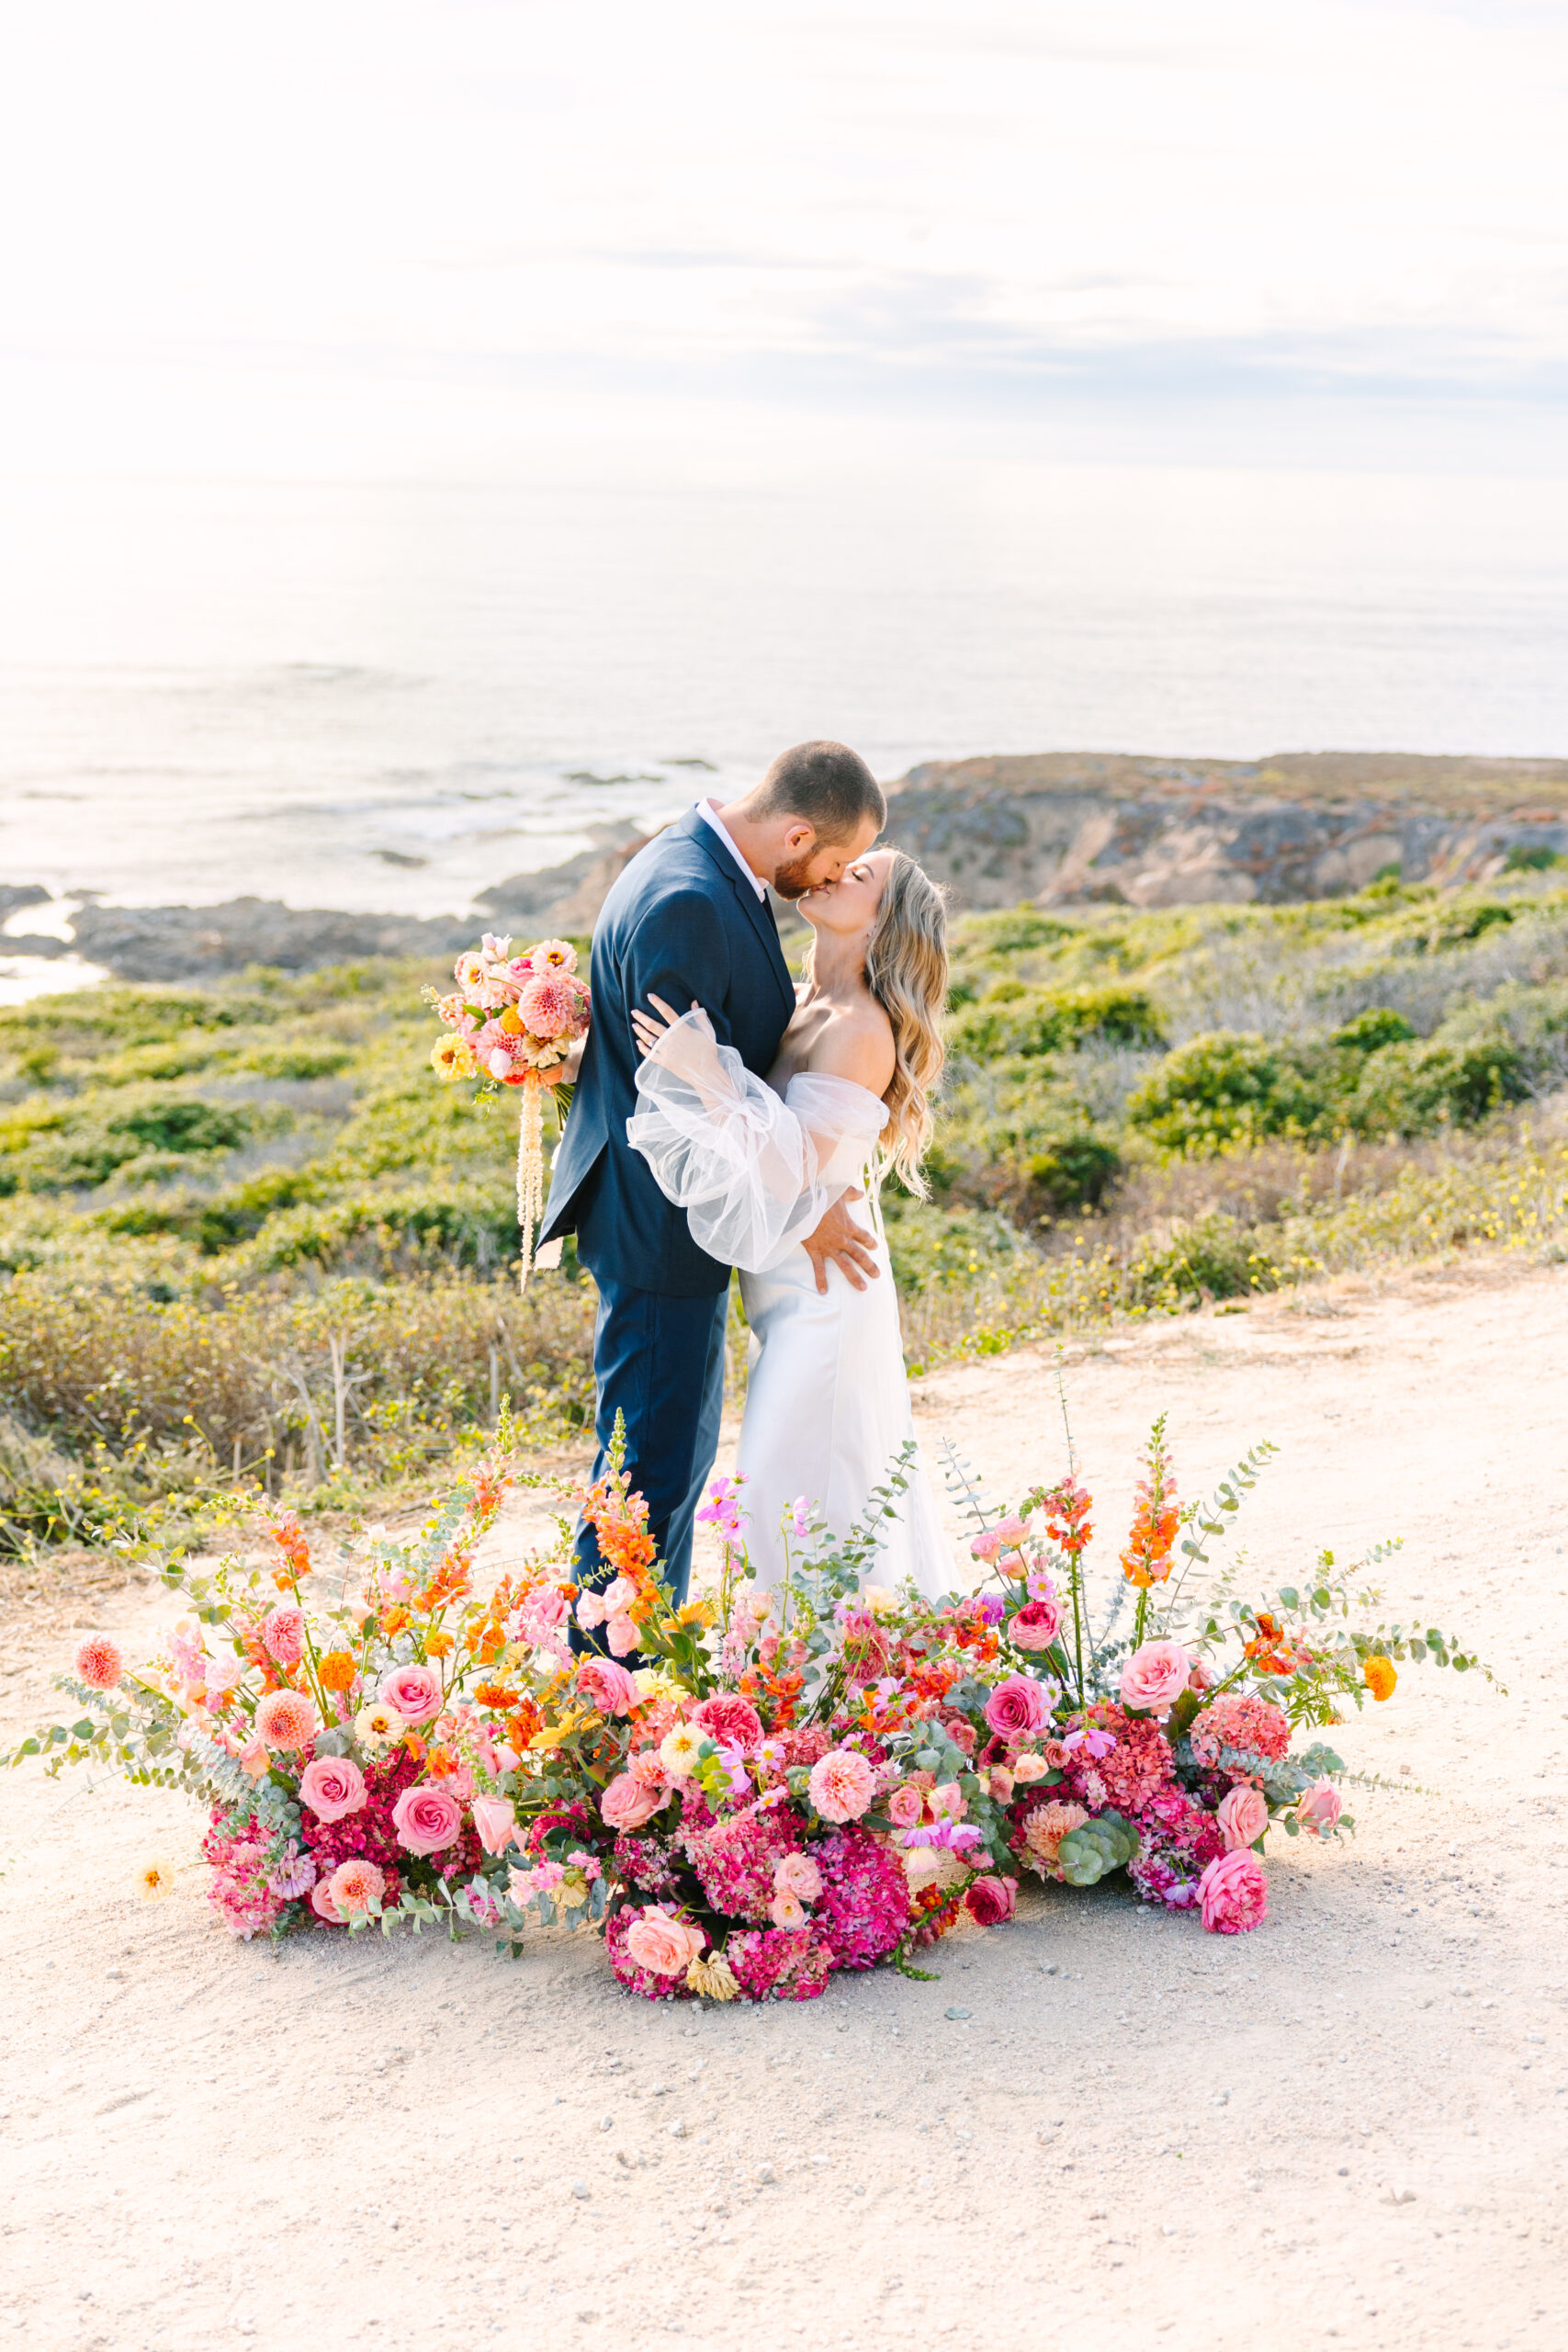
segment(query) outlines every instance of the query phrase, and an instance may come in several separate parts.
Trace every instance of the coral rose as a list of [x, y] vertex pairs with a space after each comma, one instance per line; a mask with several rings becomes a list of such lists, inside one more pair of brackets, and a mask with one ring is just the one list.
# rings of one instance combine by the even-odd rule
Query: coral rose
[[348, 1858], [337, 1867], [327, 1884], [327, 1896], [345, 1922], [350, 1915], [366, 1912], [385, 1894], [386, 1876], [378, 1865], [362, 1856]]
[[1014, 1781], [1021, 1786], [1031, 1784], [1043, 1778], [1051, 1768], [1044, 1757], [1032, 1751], [1020, 1754], [1014, 1759], [1011, 1769]]
[[646, 1782], [630, 1773], [622, 1773], [607, 1783], [600, 1801], [600, 1813], [606, 1826], [618, 1832], [634, 1830], [645, 1824], [666, 1801], [667, 1792], [649, 1786]]
[[979, 1926], [987, 1927], [1004, 1922], [1013, 1916], [1017, 1883], [1012, 1878], [988, 1874], [976, 1879], [965, 1892], [964, 1905]]
[[1297, 1804], [1295, 1816], [1302, 1828], [1325, 1838], [1339, 1821], [1343, 1811], [1342, 1800], [1337, 1788], [1326, 1779], [1321, 1779], [1303, 1792]]
[[1049, 1697], [1044, 1688], [1033, 1678], [1014, 1674], [995, 1688], [986, 1702], [984, 1715], [989, 1728], [1003, 1738], [1019, 1739], [1043, 1732], [1049, 1724], [1051, 1713]]
[[671, 1977], [681, 1975], [700, 1954], [706, 1939], [703, 1931], [691, 1923], [651, 1906], [642, 1912], [626, 1931], [623, 1947], [633, 1962], [655, 1974]]
[[913, 1827], [920, 1822], [923, 1807], [922, 1791], [907, 1782], [893, 1791], [886, 1803], [886, 1810], [896, 1826], [902, 1828]]
[[426, 1855], [441, 1850], [456, 1842], [462, 1830], [462, 1807], [455, 1796], [438, 1782], [418, 1782], [403, 1789], [393, 1808], [392, 1819], [400, 1844], [412, 1854]]
[[1259, 1791], [1249, 1783], [1240, 1783], [1231, 1789], [1216, 1808], [1215, 1817], [1224, 1837], [1227, 1851], [1251, 1849], [1269, 1827], [1269, 1814], [1267, 1800]]
[[868, 1809], [875, 1793], [876, 1773], [868, 1759], [855, 1750], [840, 1748], [828, 1751], [811, 1769], [808, 1784], [810, 1798], [820, 1817], [839, 1824], [856, 1819]]
[[1197, 1883], [1203, 1927], [1212, 1933], [1233, 1934], [1248, 1931], [1260, 1925], [1267, 1913], [1267, 1882], [1264, 1869], [1255, 1855], [1243, 1848], [1227, 1852], [1209, 1864]]
[[90, 1688], [106, 1692], [117, 1688], [124, 1668], [122, 1653], [112, 1641], [102, 1635], [86, 1637], [77, 1647], [73, 1662], [76, 1678]]
[[638, 1702], [642, 1695], [633, 1674], [612, 1659], [589, 1657], [580, 1667], [577, 1679], [578, 1691], [600, 1713], [606, 1715], [627, 1713]]
[[1060, 1631], [1061, 1611], [1055, 1599], [1033, 1599], [1015, 1613], [1009, 1627], [1009, 1635], [1015, 1647], [1029, 1653], [1044, 1650], [1055, 1643]]
[[395, 1709], [404, 1723], [418, 1724], [433, 1719], [440, 1711], [444, 1700], [439, 1677], [427, 1666], [411, 1663], [392, 1668], [381, 1679], [378, 1695]]
[[471, 1811], [474, 1826], [485, 1850], [493, 1855], [502, 1853], [517, 1838], [514, 1805], [512, 1800], [492, 1796], [478, 1796], [471, 1801]]
[[299, 1790], [299, 1800], [310, 1806], [322, 1822], [333, 1822], [364, 1807], [367, 1796], [365, 1779], [359, 1766], [349, 1758], [333, 1757], [312, 1758], [301, 1774]]
[[303, 1611], [296, 1606], [284, 1605], [273, 1609], [264, 1622], [261, 1630], [262, 1643], [269, 1657], [277, 1664], [290, 1666], [298, 1664], [304, 1655], [305, 1638], [305, 1619]]
[[1128, 1708], [1158, 1715], [1167, 1713], [1188, 1685], [1192, 1663], [1182, 1645], [1170, 1641], [1156, 1641], [1145, 1644], [1126, 1661], [1122, 1672], [1120, 1686], [1122, 1701]]
[[345, 1924], [343, 1914], [333, 1900], [329, 1882], [319, 1880], [310, 1892], [310, 1905], [316, 1915], [328, 1924], [340, 1925]]
[[315, 1702], [306, 1695], [290, 1690], [280, 1690], [265, 1694], [259, 1702], [254, 1719], [256, 1735], [269, 1750], [297, 1751], [311, 1745], [321, 1726]]
[[761, 1743], [764, 1731], [758, 1712], [746, 1699], [735, 1694], [719, 1694], [705, 1700], [692, 1710], [691, 1718], [709, 1737], [722, 1744], [731, 1744], [749, 1751]]

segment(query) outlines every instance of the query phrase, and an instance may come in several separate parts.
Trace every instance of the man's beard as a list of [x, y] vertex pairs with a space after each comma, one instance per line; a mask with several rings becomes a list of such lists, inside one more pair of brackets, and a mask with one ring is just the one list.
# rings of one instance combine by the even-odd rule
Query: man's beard
[[778, 896], [787, 901], [795, 901], [807, 893], [814, 886], [809, 870], [813, 856], [807, 854], [775, 870], [772, 886]]

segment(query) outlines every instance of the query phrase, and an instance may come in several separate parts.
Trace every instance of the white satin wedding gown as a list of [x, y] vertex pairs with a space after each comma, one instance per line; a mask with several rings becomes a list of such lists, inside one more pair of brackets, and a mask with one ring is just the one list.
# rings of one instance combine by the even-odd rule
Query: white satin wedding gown
[[[914, 1432], [902, 1351], [897, 1300], [872, 1170], [886, 1108], [871, 1091], [839, 1077], [798, 1072], [783, 1097], [747, 1070], [733, 1049], [718, 1046], [705, 1014], [694, 1012], [676, 1023], [637, 1072], [638, 1110], [626, 1129], [668, 1198], [686, 1210], [693, 1237], [712, 1255], [740, 1269], [742, 1299], [751, 1335], [750, 1372], [737, 1466], [747, 1479], [748, 1545], [760, 1585], [776, 1586], [784, 1570], [780, 1519], [799, 1496], [818, 1503], [834, 1534], [846, 1533]], [[952, 1589], [957, 1578], [918, 1454], [910, 1485], [884, 1527], [874, 1581], [915, 1586], [932, 1599]], [[802, 1241], [852, 1183], [867, 1192], [880, 1276], [857, 1292], [831, 1264], [823, 1296]]]

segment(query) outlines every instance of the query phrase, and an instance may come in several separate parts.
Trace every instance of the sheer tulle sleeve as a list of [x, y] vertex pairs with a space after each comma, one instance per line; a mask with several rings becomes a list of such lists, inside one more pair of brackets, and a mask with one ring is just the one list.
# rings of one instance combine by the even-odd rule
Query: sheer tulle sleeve
[[638, 1111], [627, 1123], [628, 1139], [647, 1160], [666, 1197], [686, 1210], [693, 1237], [712, 1257], [751, 1272], [774, 1264], [813, 1230], [826, 1211], [861, 1172], [886, 1120], [880, 1099], [851, 1081], [807, 1071], [792, 1080], [786, 1100], [746, 1069], [735, 1049], [716, 1044], [705, 1013], [684, 1015], [637, 1070]]

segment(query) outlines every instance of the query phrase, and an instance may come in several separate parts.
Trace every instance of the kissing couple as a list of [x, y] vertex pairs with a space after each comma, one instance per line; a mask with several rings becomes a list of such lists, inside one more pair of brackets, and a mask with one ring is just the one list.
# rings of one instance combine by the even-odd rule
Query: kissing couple
[[[939, 1026], [948, 989], [945, 908], [938, 887], [901, 851], [873, 847], [886, 821], [886, 799], [864, 761], [841, 743], [818, 740], [782, 752], [752, 792], [724, 806], [703, 798], [631, 859], [606, 898], [592, 941], [592, 1020], [553, 1174], [540, 1244], [571, 1232], [600, 1294], [594, 1340], [598, 1480], [619, 1414], [625, 1423], [626, 1464], [678, 1605], [687, 1594], [694, 1516], [716, 1452], [722, 1409], [729, 1276], [738, 1268], [752, 1352], [737, 1470], [746, 1481], [751, 1562], [764, 1589], [784, 1575], [781, 1520], [798, 1497], [818, 1504], [832, 1532], [844, 1535], [913, 1433], [895, 1289], [877, 1193], [888, 1170], [924, 1197], [919, 1164], [933, 1125], [930, 1094], [944, 1057]], [[897, 1521], [886, 1522], [881, 1573], [935, 1598], [953, 1585], [953, 1564], [918, 1457]], [[791, 980], [766, 891], [797, 906], [813, 932], [800, 984]], [[576, 1536], [577, 1579], [585, 1591], [610, 1581], [592, 1525]]]

